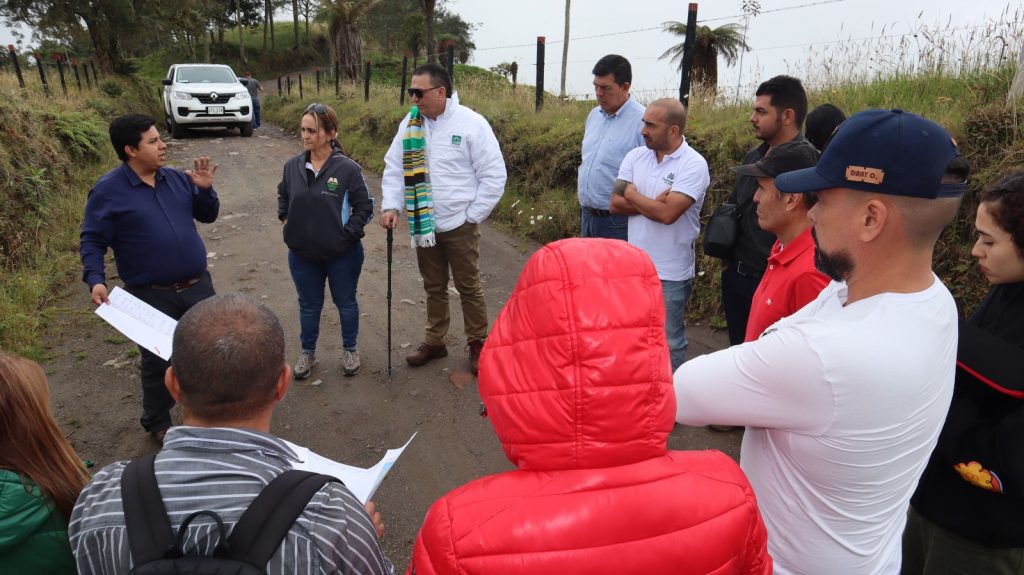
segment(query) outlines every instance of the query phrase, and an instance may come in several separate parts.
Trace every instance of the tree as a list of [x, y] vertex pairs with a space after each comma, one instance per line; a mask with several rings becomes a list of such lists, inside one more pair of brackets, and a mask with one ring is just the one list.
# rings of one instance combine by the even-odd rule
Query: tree
[[358, 78], [362, 62], [362, 40], [357, 24], [358, 20], [382, 0], [323, 0], [323, 5], [328, 23], [329, 29], [335, 48], [337, 60], [343, 75], [354, 82]]
[[[738, 24], [732, 23], [713, 29], [703, 25], [697, 27], [695, 36], [691, 75], [691, 82], [704, 84], [714, 93], [717, 88], [718, 74], [717, 60], [720, 55], [724, 58], [727, 66], [734, 64], [742, 52], [751, 50]], [[670, 58], [672, 62], [679, 60], [681, 71], [685, 41], [666, 50], [658, 59]], [[664, 23], [664, 31], [686, 38], [686, 23], [670, 21]]]
[[562, 57], [560, 95], [561, 98], [566, 98], [566, 73], [568, 52], [570, 28], [570, 6], [571, 0], [565, 0], [564, 34]]
[[437, 55], [435, 51], [437, 44], [435, 40], [435, 16], [436, 0], [419, 0], [422, 8], [426, 27], [426, 35], [425, 44], [428, 50], [427, 61], [433, 63], [437, 63]]
[[67, 38], [76, 30], [84, 26], [100, 67], [107, 72], [127, 72], [127, 66], [121, 43], [122, 37], [134, 29], [133, 22], [137, 19], [133, 3], [114, 0], [81, 0], [74, 2], [63, 0], [4, 0], [0, 5], [0, 15], [5, 21], [22, 23], [32, 28], [40, 38]]
[[299, 22], [299, 9], [298, 0], [292, 0], [293, 26], [294, 41], [293, 42], [293, 50], [298, 50], [300, 41]]

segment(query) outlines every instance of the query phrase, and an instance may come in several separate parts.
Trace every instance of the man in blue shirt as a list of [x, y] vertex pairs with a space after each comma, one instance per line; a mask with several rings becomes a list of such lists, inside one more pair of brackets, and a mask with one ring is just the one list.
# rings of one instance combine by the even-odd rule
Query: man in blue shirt
[[[80, 238], [84, 280], [89, 287], [92, 301], [98, 305], [108, 303], [104, 257], [108, 247], [113, 249], [118, 273], [127, 291], [174, 319], [179, 319], [191, 306], [215, 294], [206, 262], [206, 250], [193, 221], [214, 222], [219, 212], [219, 200], [212, 186], [217, 166], [207, 157], [195, 158], [193, 170], [182, 171], [164, 167], [167, 146], [161, 139], [153, 118], [137, 114], [114, 118], [109, 127], [111, 142], [122, 163], [102, 177], [89, 193]], [[171, 424], [170, 411], [175, 402], [164, 385], [164, 376], [169, 363], [140, 346], [143, 395], [142, 426], [160, 443]]]
[[578, 171], [578, 196], [581, 207], [581, 237], [598, 237], [627, 241], [628, 216], [609, 213], [612, 189], [622, 161], [628, 151], [645, 145], [641, 130], [645, 107], [629, 94], [632, 77], [630, 62], [621, 56], [612, 54], [600, 59], [593, 69], [595, 93], [599, 105], [590, 112], [586, 121], [582, 149], [582, 162]]

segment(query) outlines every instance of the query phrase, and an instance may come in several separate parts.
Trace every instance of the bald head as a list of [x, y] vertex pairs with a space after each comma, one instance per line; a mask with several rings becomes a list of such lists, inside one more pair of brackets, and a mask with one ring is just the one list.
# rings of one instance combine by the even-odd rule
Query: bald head
[[670, 98], [662, 98], [654, 101], [648, 104], [648, 108], [659, 108], [665, 111], [665, 120], [668, 125], [678, 127], [680, 134], [684, 132], [687, 116], [687, 108], [678, 100]]

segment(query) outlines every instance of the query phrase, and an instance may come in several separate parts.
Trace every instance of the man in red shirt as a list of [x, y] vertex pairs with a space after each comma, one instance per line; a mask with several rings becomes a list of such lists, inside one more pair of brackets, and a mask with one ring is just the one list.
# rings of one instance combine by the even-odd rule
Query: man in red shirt
[[777, 320], [792, 314], [814, 299], [829, 282], [829, 278], [815, 268], [815, 251], [810, 220], [806, 214], [818, 199], [814, 192], [799, 194], [781, 194], [775, 185], [775, 177], [785, 172], [812, 167], [817, 163], [818, 153], [807, 141], [791, 141], [776, 146], [757, 163], [733, 167], [734, 172], [757, 178], [758, 184], [753, 200], [757, 205], [758, 227], [777, 236], [769, 256], [767, 268], [755, 292], [745, 334], [745, 342], [756, 339]]

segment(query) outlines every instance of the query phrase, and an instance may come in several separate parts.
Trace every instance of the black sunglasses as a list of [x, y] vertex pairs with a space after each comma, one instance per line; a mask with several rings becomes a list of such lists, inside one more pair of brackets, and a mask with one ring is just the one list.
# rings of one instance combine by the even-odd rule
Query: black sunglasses
[[410, 97], [414, 97], [420, 99], [424, 96], [425, 93], [443, 87], [439, 85], [425, 90], [416, 88], [410, 88], [406, 91]]
[[320, 103], [312, 103], [306, 108], [305, 112], [312, 112], [315, 114], [322, 114], [326, 113], [326, 109], [327, 109], [325, 105]]

